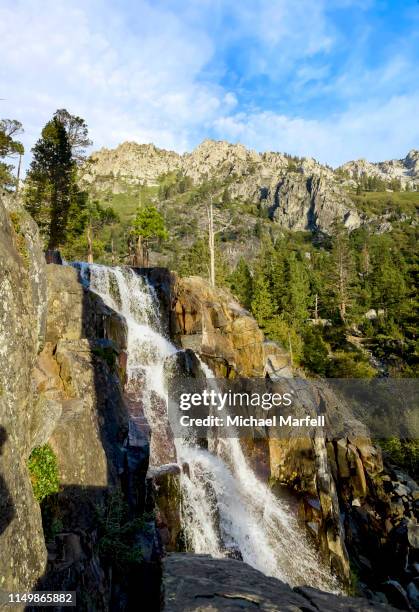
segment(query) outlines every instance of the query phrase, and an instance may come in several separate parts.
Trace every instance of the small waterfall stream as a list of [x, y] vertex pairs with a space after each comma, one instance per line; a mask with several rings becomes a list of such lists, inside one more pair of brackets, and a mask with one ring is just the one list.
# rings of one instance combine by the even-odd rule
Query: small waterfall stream
[[[320, 560], [315, 548], [308, 540], [304, 530], [299, 525], [294, 511], [285, 498], [280, 500], [255, 476], [245, 457], [237, 438], [217, 439], [216, 449], [205, 450], [186, 440], [176, 440], [177, 462], [189, 464], [189, 473], [181, 473], [184, 528], [187, 541], [194, 552], [210, 554], [216, 557], [237, 555], [249, 564], [267, 575], [276, 577], [294, 586], [306, 584], [330, 591], [338, 591], [337, 582]], [[178, 350], [164, 335], [159, 315], [158, 301], [154, 289], [131, 269], [74, 263], [79, 270], [83, 283], [100, 296], [107, 305], [125, 318], [128, 329], [128, 342], [127, 387], [135, 392], [136, 384], [141, 380], [141, 396], [145, 416], [152, 429], [152, 457], [153, 453], [153, 436], [160, 441], [165, 437], [154, 432], [168, 425], [162, 421], [161, 405], [167, 406], [167, 391], [165, 387], [165, 361]], [[212, 378], [212, 371], [202, 363], [203, 371], [207, 378]], [[154, 456], [158, 457], [158, 448], [154, 448]]]

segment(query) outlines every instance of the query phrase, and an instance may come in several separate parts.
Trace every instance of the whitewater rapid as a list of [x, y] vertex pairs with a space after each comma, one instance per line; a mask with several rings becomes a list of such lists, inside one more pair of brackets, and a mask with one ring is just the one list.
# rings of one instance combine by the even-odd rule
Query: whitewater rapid
[[[295, 511], [286, 499], [278, 499], [266, 485], [257, 478], [247, 461], [237, 438], [217, 439], [216, 443], [209, 441], [209, 450], [202, 449], [189, 440], [176, 439], [177, 462], [181, 465], [188, 464], [188, 470], [181, 470], [182, 516], [186, 543], [193, 552], [210, 554], [216, 557], [236, 556], [267, 575], [276, 577], [293, 586], [306, 584], [330, 591], [338, 590], [337, 581], [321, 561], [318, 553], [297, 520]], [[128, 356], [127, 370], [128, 386], [141, 378], [141, 391], [145, 414], [152, 431], [158, 425], [153, 398], [157, 395], [167, 405], [167, 392], [165, 376], [165, 364], [178, 350], [165, 336], [160, 317], [158, 300], [153, 288], [146, 280], [127, 267], [109, 267], [84, 263], [74, 265], [79, 269], [82, 282], [101, 297], [105, 304], [125, 318], [128, 330], [127, 350]], [[202, 368], [210, 386], [215, 384], [211, 370], [203, 363]]]

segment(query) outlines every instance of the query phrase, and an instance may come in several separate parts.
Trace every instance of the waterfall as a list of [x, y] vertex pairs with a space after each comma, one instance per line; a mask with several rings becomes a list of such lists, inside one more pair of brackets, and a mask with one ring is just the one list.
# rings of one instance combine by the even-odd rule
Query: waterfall
[[[215, 444], [209, 444], [209, 450], [202, 449], [189, 440], [176, 440], [177, 462], [189, 466], [181, 475], [183, 525], [187, 542], [194, 552], [210, 554], [216, 557], [236, 556], [267, 575], [276, 577], [294, 586], [305, 584], [331, 591], [338, 591], [336, 580], [322, 563], [314, 546], [309, 542], [304, 529], [298, 523], [295, 511], [286, 498], [278, 499], [265, 484], [257, 478], [246, 459], [237, 438], [217, 439]], [[157, 296], [146, 280], [129, 268], [82, 264], [73, 264], [79, 269], [82, 282], [101, 297], [106, 304], [125, 318], [128, 330], [127, 389], [135, 392], [138, 381], [141, 381], [141, 397], [145, 416], [152, 429], [152, 456], [158, 457], [158, 448], [153, 449], [153, 435], [160, 445], [165, 437], [157, 432], [163, 427], [161, 410], [156, 414], [156, 397], [167, 406], [167, 392], [165, 384], [165, 361], [178, 350], [165, 336], [161, 325]], [[211, 370], [204, 363], [201, 368], [208, 379], [213, 377]]]

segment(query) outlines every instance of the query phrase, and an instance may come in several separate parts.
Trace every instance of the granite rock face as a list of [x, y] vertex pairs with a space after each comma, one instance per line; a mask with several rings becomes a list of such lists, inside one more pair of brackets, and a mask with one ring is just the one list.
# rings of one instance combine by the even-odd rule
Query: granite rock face
[[261, 610], [272, 612], [344, 612], [395, 611], [393, 607], [360, 598], [349, 598], [319, 591], [313, 588], [301, 587], [294, 589], [277, 579], [268, 577], [241, 561], [232, 559], [218, 559], [205, 555], [194, 555], [186, 553], [169, 554], [164, 561], [163, 579], [164, 593], [164, 612], [204, 612], [250, 610]]
[[283, 180], [278, 183], [274, 193], [270, 193], [268, 197], [272, 218], [283, 227], [293, 230], [319, 230], [327, 232], [336, 220], [343, 222], [346, 227], [351, 230], [360, 226], [361, 220], [349, 198], [338, 185], [322, 177], [316, 176], [309, 177], [291, 172]]
[[228, 292], [211, 288], [207, 281], [199, 277], [179, 278], [173, 292], [171, 331], [175, 340], [184, 348], [195, 350], [219, 377], [250, 376], [263, 376], [264, 368], [264, 337], [254, 318], [235, 301]]
[[37, 227], [31, 219], [11, 196], [5, 195], [0, 198], [0, 450], [0, 572], [0, 588], [7, 590], [28, 590], [43, 572], [46, 564], [46, 555], [39, 506], [34, 498], [26, 464], [29, 455], [37, 440], [31, 427], [32, 420], [38, 420], [42, 429], [42, 406], [36, 402], [31, 380], [38, 353], [44, 340], [45, 329], [46, 301], [45, 265]]
[[207, 180], [216, 180], [225, 189], [231, 199], [268, 209], [272, 217], [280, 227], [292, 230], [320, 230], [329, 234], [336, 218], [344, 223], [350, 231], [367, 221], [356, 210], [345, 189], [347, 185], [356, 186], [356, 180], [363, 176], [380, 178], [386, 181], [399, 178], [403, 188], [417, 189], [419, 185], [419, 151], [411, 150], [404, 159], [373, 163], [363, 160], [348, 162], [335, 171], [311, 158], [295, 158], [276, 152], [259, 153], [240, 144], [232, 144], [225, 141], [205, 140], [190, 153], [180, 154], [158, 148], [151, 144], [123, 143], [115, 149], [104, 149], [92, 154], [91, 159], [84, 167], [81, 177], [82, 184], [97, 194], [107, 190], [117, 194], [145, 182], [151, 186], [157, 186], [159, 177], [167, 172], [179, 172], [190, 178], [193, 184], [198, 185]]
[[419, 150], [412, 149], [403, 159], [385, 161], [376, 163], [372, 163], [364, 159], [360, 159], [355, 161], [350, 161], [342, 165], [339, 169], [348, 173], [350, 179], [356, 179], [363, 176], [370, 177], [375, 177], [387, 181], [394, 179], [399, 179], [403, 187], [418, 188], [419, 182]]
[[194, 151], [182, 155], [156, 148], [152, 145], [141, 145], [134, 143], [124, 143], [113, 150], [103, 149], [92, 155], [92, 163], [86, 164], [81, 180], [83, 184], [98, 192], [106, 190], [116, 193], [144, 181], [151, 185], [157, 185], [159, 176], [168, 172], [180, 172], [191, 179], [194, 185], [213, 178], [227, 187], [231, 198], [269, 207], [276, 212], [274, 219], [282, 227], [293, 230], [306, 229], [320, 229], [327, 232], [335, 218], [341, 219], [351, 229], [359, 225], [360, 221], [352, 204], [337, 182], [332, 169], [322, 165], [310, 158], [303, 158], [295, 161], [278, 152], [258, 153], [243, 146], [222, 141], [204, 140]]

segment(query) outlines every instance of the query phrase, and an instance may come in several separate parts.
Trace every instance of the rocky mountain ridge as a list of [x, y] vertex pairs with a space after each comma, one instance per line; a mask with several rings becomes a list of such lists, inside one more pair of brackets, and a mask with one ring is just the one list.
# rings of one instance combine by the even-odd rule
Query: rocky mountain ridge
[[[233, 144], [226, 141], [217, 141], [206, 139], [191, 152], [179, 154], [173, 151], [159, 148], [152, 144], [141, 144], [134, 142], [123, 142], [114, 149], [103, 148], [93, 153], [82, 175], [82, 180], [90, 184], [101, 178], [123, 178], [129, 181], [146, 181], [150, 184], [157, 184], [158, 177], [163, 173], [180, 170], [191, 177], [194, 182], [200, 182], [205, 176], [210, 178], [215, 175], [222, 179], [231, 176], [243, 177], [254, 175], [267, 184], [274, 176], [282, 173], [291, 167], [296, 171], [306, 176], [322, 176], [331, 180], [336, 178], [335, 170], [329, 166], [320, 163], [313, 158], [307, 157], [298, 158], [277, 152], [267, 152], [259, 153], [240, 144]], [[373, 163], [365, 159], [351, 160], [339, 167], [336, 171], [347, 171], [350, 177], [355, 179], [363, 175], [380, 177], [384, 180], [399, 178], [404, 188], [408, 183], [413, 188], [419, 186], [419, 150], [412, 149], [404, 158]]]
[[387, 161], [372, 163], [365, 159], [361, 159], [347, 162], [337, 169], [349, 174], [350, 178], [355, 180], [363, 176], [371, 177], [375, 177], [385, 181], [389, 181], [393, 179], [400, 180], [402, 187], [405, 188], [417, 189], [419, 182], [419, 150], [412, 149], [403, 159], [397, 160], [395, 159]]
[[378, 177], [385, 181], [400, 180], [401, 188], [416, 189], [419, 185], [419, 151], [411, 151], [404, 160], [395, 160], [373, 164], [364, 160], [349, 162], [335, 171], [331, 167], [321, 164], [312, 158], [299, 158], [276, 152], [259, 153], [240, 144], [232, 144], [225, 141], [205, 140], [191, 152], [182, 154], [158, 148], [152, 144], [123, 143], [115, 149], [103, 149], [93, 154], [81, 173], [81, 184], [98, 197], [106, 193], [116, 194], [129, 192], [143, 184], [154, 188], [160, 184], [162, 176], [171, 173], [188, 177], [192, 185], [198, 186], [208, 181], [217, 183], [220, 194], [224, 191], [229, 199], [258, 206], [281, 227], [292, 230], [306, 230], [330, 233], [333, 222], [338, 219], [351, 231], [366, 221], [365, 217], [356, 207], [348, 191], [356, 186], [356, 180], [364, 176]]

